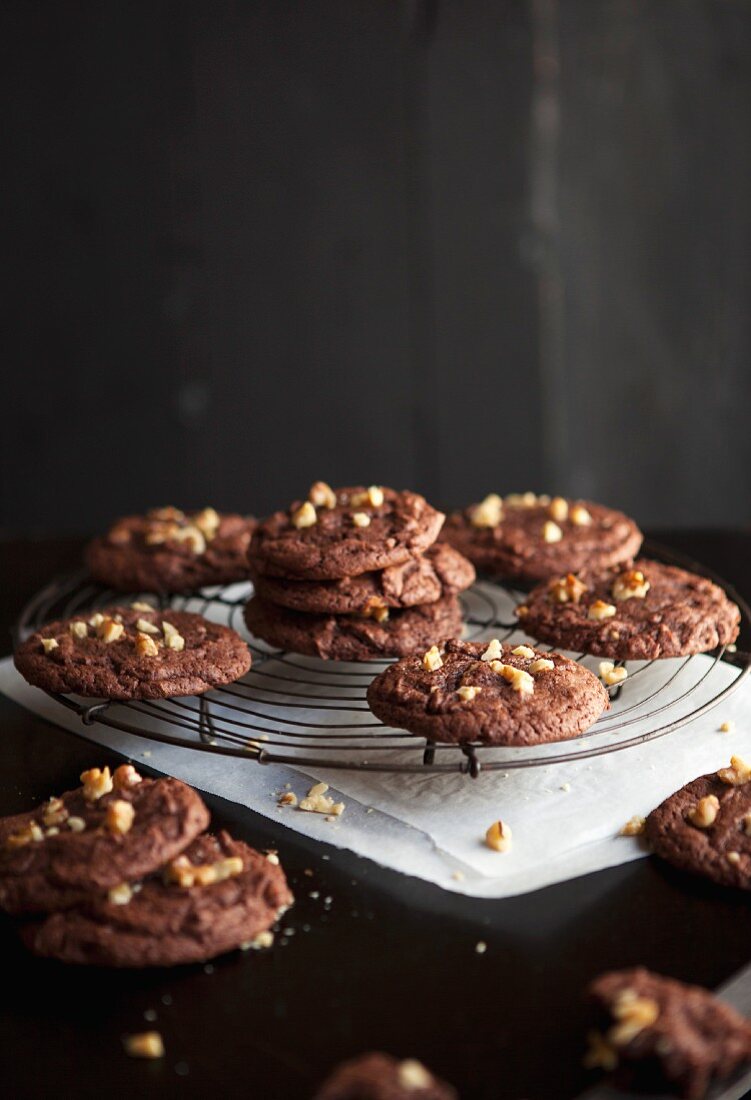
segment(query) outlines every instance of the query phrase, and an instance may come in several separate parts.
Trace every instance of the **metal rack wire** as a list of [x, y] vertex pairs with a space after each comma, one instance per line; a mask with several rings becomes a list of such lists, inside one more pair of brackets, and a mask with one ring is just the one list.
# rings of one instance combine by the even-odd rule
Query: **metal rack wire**
[[[615, 752], [666, 735], [714, 707], [735, 690], [751, 670], [751, 654], [720, 648], [711, 654], [671, 660], [628, 662], [628, 680], [610, 690], [612, 707], [588, 732], [570, 741], [522, 748], [438, 743], [381, 725], [370, 712], [364, 697], [368, 682], [389, 662], [375, 661], [360, 663], [328, 662], [272, 649], [252, 638], [243, 624], [242, 609], [253, 589], [249, 582], [184, 596], [158, 598], [161, 606], [196, 611], [233, 627], [246, 638], [253, 654], [253, 668], [239, 681], [199, 697], [123, 703], [52, 694], [59, 705], [78, 714], [84, 724], [99, 723], [159, 742], [227, 756], [251, 758], [263, 764], [275, 763], [366, 771], [431, 773], [462, 772], [476, 778], [480, 771], [540, 766]], [[81, 573], [52, 581], [28, 603], [17, 624], [16, 635], [21, 641], [45, 622], [136, 599], [155, 595], [138, 592], [126, 597], [94, 585]], [[462, 596], [467, 638], [529, 639], [514, 620], [513, 607], [523, 599], [523, 592], [499, 583], [480, 582]], [[751, 627], [751, 611], [744, 600], [712, 572], [653, 545], [644, 551], [662, 560], [684, 565], [719, 582], [742, 609], [742, 639]], [[592, 668], [597, 662], [581, 653], [570, 655]]]

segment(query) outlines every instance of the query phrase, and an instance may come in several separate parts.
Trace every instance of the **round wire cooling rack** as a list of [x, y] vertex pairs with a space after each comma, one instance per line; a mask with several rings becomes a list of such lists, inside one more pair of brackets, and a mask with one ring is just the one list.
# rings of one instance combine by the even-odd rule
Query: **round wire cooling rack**
[[[203, 590], [191, 595], [161, 597], [146, 593], [121, 594], [94, 585], [84, 573], [53, 580], [27, 604], [16, 627], [16, 638], [21, 641], [47, 621], [66, 618], [115, 603], [148, 598], [159, 606], [194, 611], [235, 628], [247, 641], [253, 656], [253, 667], [241, 680], [198, 697], [118, 702], [48, 693], [63, 707], [76, 713], [87, 726], [95, 722], [158, 742], [229, 756], [307, 767], [387, 772], [461, 772], [476, 777], [481, 770], [506, 770], [571, 761], [611, 753], [661, 737], [707, 712], [734, 691], [751, 670], [751, 654], [722, 647], [708, 654], [673, 659], [625, 662], [629, 676], [619, 686], [610, 689], [611, 707], [587, 732], [569, 741], [523, 747], [443, 744], [381, 725], [367, 707], [365, 693], [370, 680], [390, 662], [332, 662], [276, 650], [249, 636], [241, 610], [252, 592], [250, 582]], [[524, 597], [520, 590], [496, 582], [480, 581], [462, 596], [466, 638], [481, 640], [497, 636], [501, 641], [530, 640], [514, 619], [513, 609]], [[731, 587], [707, 569], [660, 547], [647, 545], [644, 553], [703, 574], [721, 585], [742, 609], [742, 639], [751, 627], [751, 608]], [[598, 660], [581, 653], [567, 654], [595, 671]]]

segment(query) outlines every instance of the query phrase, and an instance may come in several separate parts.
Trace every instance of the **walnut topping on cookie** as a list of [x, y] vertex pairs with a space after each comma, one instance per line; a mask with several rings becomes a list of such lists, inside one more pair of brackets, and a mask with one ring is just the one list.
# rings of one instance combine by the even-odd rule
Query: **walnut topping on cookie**
[[714, 795], [709, 795], [700, 799], [692, 809], [690, 809], [687, 815], [689, 821], [695, 826], [702, 829], [710, 827], [716, 819], [720, 806], [719, 799]]
[[42, 810], [42, 823], [46, 826], [56, 826], [65, 822], [69, 815], [62, 799], [58, 797], [51, 797]]
[[[553, 602], [562, 603], [579, 603], [583, 595], [587, 590], [587, 586], [572, 573], [568, 573], [567, 575], [552, 582], [549, 587], [550, 596]], [[516, 610], [518, 615], [519, 609]]]
[[512, 653], [513, 655], [531, 659], [535, 657], [535, 651], [527, 645], [519, 645], [512, 649]]
[[88, 624], [82, 621], [74, 621], [69, 624], [69, 631], [72, 637], [79, 640], [88, 637]]
[[309, 491], [308, 498], [311, 504], [317, 507], [329, 509], [336, 507], [337, 501], [336, 494], [329, 484], [322, 481], [316, 481], [311, 487]]
[[371, 519], [367, 513], [361, 512], [354, 512], [352, 515], [352, 521], [356, 527], [361, 528], [370, 527]]
[[443, 662], [439, 648], [435, 644], [424, 654], [422, 660], [424, 668], [430, 672], [436, 671], [442, 667]]
[[470, 512], [470, 521], [473, 526], [483, 528], [492, 528], [498, 525], [503, 519], [503, 502], [501, 497], [496, 494], [489, 494], [483, 501], [472, 508]]
[[480, 686], [467, 685], [463, 685], [457, 688], [456, 694], [464, 701], [469, 702], [473, 701], [482, 690]]
[[611, 1012], [616, 1022], [607, 1035], [608, 1040], [615, 1048], [629, 1044], [642, 1030], [653, 1025], [659, 1016], [659, 1005], [651, 998], [638, 996], [634, 989], [625, 989], [620, 992], [611, 1005]]
[[139, 632], [136, 636], [135, 643], [136, 652], [141, 656], [152, 657], [158, 655], [159, 649], [157, 644], [152, 637], [144, 633]]
[[628, 672], [626, 668], [622, 666], [616, 667], [612, 661], [604, 661], [599, 663], [598, 672], [599, 676], [607, 686], [614, 686], [620, 684], [628, 677]]
[[207, 886], [241, 874], [244, 866], [242, 858], [235, 856], [216, 861], [210, 864], [193, 865], [186, 855], [182, 855], [171, 861], [165, 870], [165, 877], [168, 882], [184, 888], [190, 888], [196, 885], [201, 886]]
[[113, 775], [113, 785], [116, 790], [123, 790], [133, 787], [142, 782], [142, 777], [130, 763], [118, 766]]
[[534, 660], [529, 667], [529, 672], [533, 674], [551, 670], [555, 668], [555, 663], [551, 660], [547, 658], [539, 658]]
[[607, 603], [600, 599], [596, 599], [590, 606], [588, 612], [588, 617], [593, 620], [600, 621], [612, 617], [616, 614], [616, 609], [614, 605]]
[[108, 890], [108, 898], [109, 902], [115, 905], [127, 905], [132, 899], [135, 893], [129, 883], [122, 883]]
[[529, 673], [512, 665], [506, 664], [501, 661], [491, 661], [490, 666], [496, 673], [504, 678], [511, 686], [516, 691], [522, 695], [531, 695], [535, 689], [534, 679]]
[[41, 640], [42, 648], [47, 655], [55, 649], [59, 648], [59, 642], [54, 638], [42, 638]]
[[309, 501], [305, 501], [292, 513], [291, 520], [294, 527], [298, 529], [302, 529], [314, 526], [317, 521], [317, 515], [315, 507]]
[[123, 623], [117, 621], [113, 618], [105, 617], [96, 629], [97, 637], [108, 644], [118, 641], [123, 635], [125, 631]]
[[185, 647], [185, 639], [173, 625], [166, 621], [162, 621], [162, 628], [164, 635], [164, 643], [167, 648], [179, 652], [183, 651]]
[[730, 767], [719, 769], [717, 773], [718, 778], [724, 783], [731, 786], [743, 786], [751, 780], [751, 766], [743, 760], [740, 756], [735, 755], [731, 757]]
[[102, 768], [92, 768], [81, 773], [80, 778], [83, 785], [83, 798], [90, 802], [94, 802], [112, 791], [113, 783], [109, 766]]
[[124, 835], [131, 830], [135, 816], [135, 811], [132, 803], [122, 800], [114, 800], [108, 804], [106, 811], [106, 825], [110, 832], [116, 835]]
[[576, 526], [590, 526], [592, 523], [592, 517], [589, 511], [582, 505], [578, 504], [571, 507], [569, 515], [570, 522]]
[[626, 600], [634, 598], [644, 599], [650, 588], [650, 583], [641, 570], [631, 569], [619, 575], [615, 580], [612, 587], [612, 596], [617, 600]]
[[8, 849], [15, 849], [23, 847], [33, 842], [41, 842], [44, 838], [44, 834], [42, 830], [36, 822], [31, 821], [28, 825], [14, 833], [10, 834], [5, 841], [5, 847]]
[[423, 1090], [429, 1087], [433, 1080], [432, 1076], [422, 1063], [414, 1059], [407, 1059], [398, 1064], [397, 1071], [397, 1076], [400, 1085], [409, 1090]]
[[495, 638], [488, 643], [487, 647], [482, 653], [480, 659], [485, 662], [491, 662], [495, 660], [499, 660], [502, 656], [502, 647], [499, 639]]
[[563, 537], [563, 533], [560, 527], [552, 520], [548, 520], [543, 524], [542, 535], [545, 542], [550, 544], [559, 542]]
[[569, 505], [565, 498], [555, 496], [548, 507], [548, 511], [551, 518], [558, 523], [564, 522], [569, 517]]
[[382, 488], [374, 485], [362, 492], [358, 492], [352, 495], [350, 502], [353, 507], [360, 507], [365, 505], [369, 505], [373, 507], [380, 507], [384, 502], [384, 494]]

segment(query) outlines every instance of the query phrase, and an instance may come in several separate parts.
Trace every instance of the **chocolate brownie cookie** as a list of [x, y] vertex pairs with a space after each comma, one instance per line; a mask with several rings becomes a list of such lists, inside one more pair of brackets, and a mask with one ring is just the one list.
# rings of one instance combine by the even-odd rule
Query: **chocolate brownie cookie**
[[33, 811], [0, 819], [0, 908], [14, 914], [65, 909], [82, 901], [92, 890], [105, 891], [125, 881], [133, 881], [152, 872], [181, 852], [209, 823], [209, 814], [199, 794], [175, 778], [142, 779], [131, 765], [121, 765], [111, 776], [109, 768], [92, 769], [82, 774], [82, 787], [55, 797]]
[[640, 968], [602, 974], [590, 985], [589, 994], [600, 1010], [604, 1030], [591, 1033], [586, 1065], [617, 1072], [619, 1084], [662, 1094], [666, 1086], [687, 1100], [702, 1100], [713, 1083], [727, 1079], [751, 1059], [751, 1022], [703, 988], [685, 984]]
[[527, 745], [573, 738], [589, 728], [609, 705], [608, 695], [593, 673], [559, 654], [538, 652], [525, 645], [448, 640], [422, 654], [400, 660], [375, 677], [367, 690], [367, 701], [373, 713], [386, 725], [410, 731], [438, 742], [477, 742], [495, 745]]
[[234, 681], [249, 669], [251, 662], [248, 647], [234, 630], [211, 622], [196, 614], [169, 609], [164, 611], [147, 610], [148, 605], [138, 603], [127, 607], [117, 607], [45, 625], [19, 646], [14, 655], [15, 665], [29, 683], [48, 691], [120, 700], [166, 698], [204, 693], [214, 687]]
[[703, 875], [721, 884], [751, 889], [751, 767], [738, 757], [733, 757], [730, 766], [695, 779], [669, 797], [647, 817], [646, 836], [655, 853], [675, 866], [685, 870]]
[[628, 567], [604, 570], [586, 570], [553, 579], [535, 588], [516, 612], [524, 628], [537, 639], [572, 650], [621, 659], [648, 659], [674, 657], [703, 652], [731, 642], [739, 635], [740, 612], [719, 587], [707, 579], [679, 568], [640, 558]]
[[268, 929], [293, 902], [283, 871], [276, 862], [223, 832], [216, 836], [206, 834], [198, 838], [177, 858], [139, 884], [130, 875], [108, 894], [96, 895], [78, 908], [59, 913], [24, 929], [24, 938], [34, 953], [72, 963], [122, 967], [166, 966], [207, 960], [252, 941]]
[[338, 1066], [314, 1096], [314, 1100], [458, 1100], [458, 1094], [451, 1086], [437, 1078], [421, 1063], [413, 1059], [399, 1060], [389, 1055], [376, 1052], [362, 1055]]
[[445, 596], [455, 595], [469, 587], [475, 581], [475, 571], [470, 562], [450, 546], [437, 542], [422, 554], [417, 554], [402, 564], [391, 566], [379, 572], [370, 572], [334, 581], [285, 580], [251, 572], [256, 591], [262, 599], [293, 610], [324, 615], [362, 613], [376, 609], [409, 607], [431, 603]]
[[500, 497], [493, 493], [482, 502], [452, 514], [446, 522], [442, 536], [485, 573], [496, 577], [532, 583], [562, 572], [575, 572], [587, 566], [603, 568], [629, 560], [639, 551], [643, 537], [634, 521], [622, 513], [592, 502], [575, 501], [526, 493]]
[[256, 574], [307, 580], [336, 580], [408, 562], [416, 553], [424, 550], [435, 541], [445, 518], [416, 493], [372, 486], [334, 490], [320, 481], [312, 486], [307, 500], [294, 502], [289, 512], [277, 512], [259, 524], [252, 538], [249, 550], [249, 560]]
[[142, 516], [128, 516], [117, 520], [105, 535], [92, 541], [85, 551], [86, 564], [95, 581], [119, 591], [130, 592], [157, 591], [166, 593], [188, 591], [205, 586], [230, 583], [247, 578], [247, 550], [256, 520], [236, 514], [219, 514], [211, 507], [189, 515], [176, 508], [168, 507], [153, 510]]
[[377, 617], [352, 615], [338, 616], [313, 615], [282, 608], [267, 602], [256, 596], [245, 607], [245, 621], [251, 633], [279, 649], [332, 660], [357, 661], [401, 656], [423, 650], [436, 638], [451, 634], [460, 634], [462, 629], [462, 612], [458, 599], [453, 595], [423, 606], [396, 610], [385, 618], [376, 610]]

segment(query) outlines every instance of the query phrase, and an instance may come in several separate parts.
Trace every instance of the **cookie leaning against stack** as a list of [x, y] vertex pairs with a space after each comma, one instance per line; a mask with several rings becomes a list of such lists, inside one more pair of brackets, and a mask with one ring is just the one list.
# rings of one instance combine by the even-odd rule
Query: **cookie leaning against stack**
[[248, 556], [256, 593], [245, 609], [245, 621], [253, 634], [280, 648], [326, 659], [360, 661], [382, 657], [398, 657], [425, 649], [437, 637], [462, 633], [461, 609], [456, 595], [474, 581], [474, 567], [454, 549], [435, 542], [445, 518], [416, 493], [373, 486], [334, 490], [320, 481], [312, 486], [307, 500], [295, 502], [288, 512], [278, 512], [259, 524], [250, 543]]
[[95, 768], [81, 774], [82, 787], [53, 798], [33, 811], [0, 820], [0, 907], [11, 914], [36, 917], [22, 928], [23, 939], [35, 953], [68, 962], [133, 967], [203, 961], [245, 944], [271, 942], [268, 930], [293, 900], [276, 856], [265, 856], [223, 832], [215, 836], [204, 832], [210, 815], [199, 794], [175, 778], [143, 779], [131, 765], [121, 765], [112, 775], [109, 768]]

